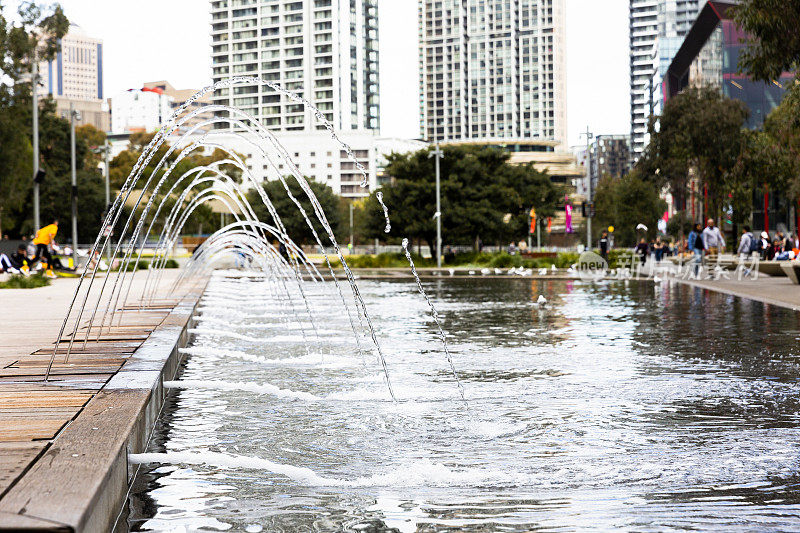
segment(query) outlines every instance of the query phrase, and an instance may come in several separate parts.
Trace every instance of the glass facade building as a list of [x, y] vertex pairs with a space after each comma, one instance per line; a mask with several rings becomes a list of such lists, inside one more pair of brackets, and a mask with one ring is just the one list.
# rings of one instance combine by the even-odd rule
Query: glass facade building
[[[739, 57], [746, 46], [747, 34], [742, 31], [732, 19], [731, 8], [736, 4], [732, 1], [709, 0], [705, 5], [669, 67], [665, 80], [665, 99], [671, 98], [687, 87], [713, 87], [718, 89], [726, 96], [743, 102], [750, 111], [746, 126], [752, 129], [762, 128], [766, 117], [780, 104], [786, 89], [794, 79], [794, 74], [785, 73], [778, 79], [767, 82], [754, 81], [746, 75], [738, 72]], [[766, 229], [780, 229], [784, 231], [796, 231], [796, 208], [781, 195], [771, 194], [765, 196], [759, 193], [753, 200], [753, 228]], [[768, 206], [765, 214], [765, 199]]]

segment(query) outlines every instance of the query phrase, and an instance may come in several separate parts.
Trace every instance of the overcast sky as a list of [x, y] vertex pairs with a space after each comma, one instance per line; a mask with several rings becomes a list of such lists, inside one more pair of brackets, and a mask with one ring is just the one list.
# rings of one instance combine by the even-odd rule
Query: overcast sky
[[[106, 94], [110, 96], [122, 90], [141, 86], [143, 82], [165, 79], [177, 88], [199, 88], [210, 83], [209, 1], [205, 0], [59, 0], [70, 20], [84, 28], [90, 35], [104, 40], [104, 77]], [[567, 37], [568, 137], [571, 145], [584, 143], [580, 134], [588, 125], [595, 134], [627, 133], [629, 129], [628, 40], [627, 0], [567, 0]], [[381, 127], [383, 136], [418, 137], [418, 69], [417, 0], [379, 0], [380, 30]]]

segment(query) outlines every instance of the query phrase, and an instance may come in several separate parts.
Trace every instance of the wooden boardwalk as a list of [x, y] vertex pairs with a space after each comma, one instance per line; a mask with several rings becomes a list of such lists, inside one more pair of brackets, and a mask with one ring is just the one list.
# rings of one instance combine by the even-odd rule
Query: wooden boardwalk
[[[60, 516], [60, 511], [47, 512], [50, 502], [35, 501], [38, 493], [59, 497], [59, 484], [66, 481], [58, 476], [79, 476], [82, 469], [106, 469], [100, 464], [93, 464], [92, 447], [106, 439], [126, 441], [131, 425], [137, 423], [142, 402], [150, 402], [151, 390], [145, 390], [147, 398], [136, 397], [128, 416], [124, 416], [128, 404], [116, 395], [111, 405], [102, 405], [110, 398], [106, 387], [136, 352], [165, 321], [179, 302], [175, 300], [157, 301], [151, 307], [125, 309], [117, 314], [113, 327], [105, 327], [99, 335], [95, 327], [84, 347], [85, 326], [79, 330], [68, 361], [64, 360], [70, 339], [62, 340], [58, 347], [48, 382], [43, 379], [53, 352], [55, 338], [74, 286], [71, 280], [57, 280], [52, 287], [23, 291], [0, 290], [0, 442], [0, 530], [96, 531], [99, 523], [86, 518], [80, 502], [63, 502], [76, 510], [75, 517]], [[58, 471], [58, 460], [48, 450], [67, 448], [71, 441], [77, 452], [69, 454], [71, 471]], [[100, 405], [104, 409], [118, 408], [115, 419], [121, 427], [109, 427], [109, 420], [91, 419]], [[41, 487], [41, 480], [51, 476], [50, 487]], [[102, 471], [94, 473], [102, 477], [108, 473]]]

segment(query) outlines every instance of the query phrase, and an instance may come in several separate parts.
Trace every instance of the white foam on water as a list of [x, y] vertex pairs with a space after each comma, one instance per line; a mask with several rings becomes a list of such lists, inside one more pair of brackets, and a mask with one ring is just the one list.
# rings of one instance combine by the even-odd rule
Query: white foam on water
[[296, 357], [286, 358], [270, 358], [256, 355], [241, 351], [199, 346], [193, 346], [179, 349], [179, 353], [195, 356], [234, 358], [265, 365], [284, 366], [315, 366], [329, 368], [336, 368], [360, 366], [360, 360], [331, 354], [312, 353]]
[[228, 318], [257, 319], [275, 319], [286, 318], [288, 314], [280, 313], [263, 313], [255, 314], [246, 312], [233, 308], [227, 308], [213, 307], [202, 304], [196, 308], [197, 312], [205, 314], [211, 314]]
[[[249, 342], [266, 343], [292, 343], [313, 342], [317, 340], [316, 338], [311, 338], [307, 339], [300, 335], [274, 335], [267, 337], [257, 337], [234, 332], [229, 330], [210, 328], [190, 328], [189, 333], [200, 335], [207, 335], [232, 338]], [[353, 339], [332, 338], [318, 339], [328, 343], [341, 343], [345, 344], [353, 342]]]
[[[226, 327], [241, 329], [264, 330], [280, 329], [281, 330], [301, 330], [304, 324], [299, 324], [295, 321], [287, 323], [270, 323], [244, 324], [214, 317], [202, 316], [197, 316], [193, 318], [198, 322], [214, 324]], [[314, 333], [329, 335], [334, 335], [342, 333], [338, 330], [327, 330], [317, 328]], [[306, 321], [305, 328], [311, 329], [311, 324]]]
[[226, 391], [235, 391], [250, 392], [258, 394], [265, 394], [281, 398], [309, 401], [320, 401], [322, 398], [309, 393], [280, 388], [274, 385], [267, 383], [230, 382], [211, 380], [181, 380], [177, 381], [164, 381], [164, 387], [170, 389], [208, 389]]
[[502, 437], [510, 437], [518, 435], [522, 433], [528, 429], [528, 424], [524, 423], [512, 423], [484, 422], [470, 421], [467, 425], [468, 429], [475, 434], [486, 439], [490, 440]]
[[421, 460], [399, 466], [389, 472], [356, 478], [351, 480], [321, 476], [309, 468], [283, 464], [256, 457], [233, 455], [207, 451], [200, 452], [179, 452], [128, 454], [129, 461], [133, 464], [159, 463], [166, 464], [204, 465], [213, 467], [231, 469], [265, 470], [283, 476], [305, 485], [335, 487], [445, 487], [530, 486], [546, 482], [546, 476], [535, 476], [530, 474], [505, 470], [489, 470], [477, 468], [468, 468], [461, 470], [453, 470], [444, 465], [425, 460]]

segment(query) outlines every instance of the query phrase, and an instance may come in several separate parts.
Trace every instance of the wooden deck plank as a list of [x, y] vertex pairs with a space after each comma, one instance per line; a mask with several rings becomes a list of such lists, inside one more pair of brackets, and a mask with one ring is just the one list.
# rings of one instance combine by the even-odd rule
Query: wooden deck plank
[[31, 441], [43, 439], [52, 439], [70, 419], [51, 420], [46, 419], [42, 420], [24, 420], [17, 423], [7, 422], [3, 422], [3, 429], [0, 433], [0, 442], [27, 441]]
[[0, 526], [7, 531], [14, 531], [28, 533], [39, 533], [43, 532], [62, 533], [71, 533], [72, 529], [63, 523], [45, 520], [23, 514], [12, 513], [8, 513], [0, 511]]
[[0, 494], [3, 494], [20, 474], [37, 458], [48, 443], [40, 441], [37, 442], [0, 442]]

